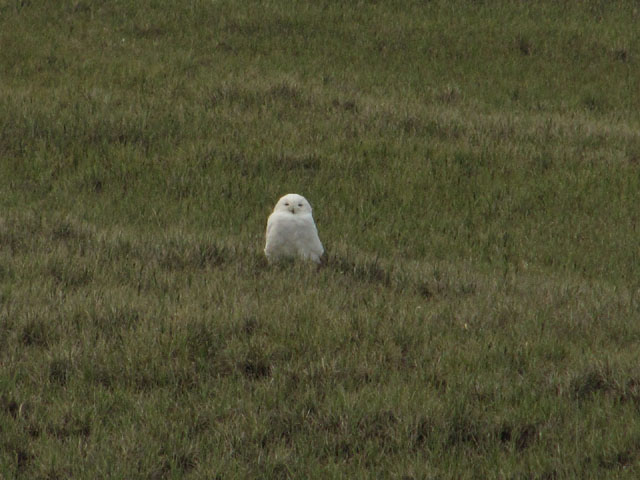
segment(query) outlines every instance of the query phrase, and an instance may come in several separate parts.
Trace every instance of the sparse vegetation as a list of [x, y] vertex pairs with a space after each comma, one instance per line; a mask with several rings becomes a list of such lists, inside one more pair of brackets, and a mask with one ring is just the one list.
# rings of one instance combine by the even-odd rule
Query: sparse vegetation
[[[291, 478], [502, 479], [637, 478], [640, 473], [640, 269], [637, 224], [640, 213], [640, 48], [638, 2], [473, 2], [461, 1], [404, 2], [94, 1], [53, 2], [0, 0], [0, 479], [109, 478]], [[309, 198], [329, 260], [324, 267], [297, 263], [269, 266], [262, 253], [265, 222], [276, 198], [291, 191]]]

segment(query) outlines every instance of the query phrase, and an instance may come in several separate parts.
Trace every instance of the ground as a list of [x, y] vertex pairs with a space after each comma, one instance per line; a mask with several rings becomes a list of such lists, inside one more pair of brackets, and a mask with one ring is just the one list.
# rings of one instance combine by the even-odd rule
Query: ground
[[[101, 1], [95, 2], [0, 1], [0, 478], [523, 478], [637, 478], [640, 470], [640, 369], [637, 362], [640, 304], [637, 228], [640, 200], [639, 8], [635, 2], [398, 2]], [[309, 199], [328, 258], [324, 267], [294, 262], [270, 266], [263, 257], [264, 229], [275, 199], [293, 190]]]

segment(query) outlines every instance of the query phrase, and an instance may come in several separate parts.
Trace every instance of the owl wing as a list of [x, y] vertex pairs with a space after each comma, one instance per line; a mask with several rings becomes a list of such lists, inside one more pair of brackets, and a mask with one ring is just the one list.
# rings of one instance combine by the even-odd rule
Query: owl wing
[[266, 236], [268, 237], [273, 224], [273, 215], [270, 215], [268, 218], [266, 230]]
[[276, 258], [280, 256], [287, 256], [289, 247], [287, 240], [287, 219], [277, 212], [273, 212], [269, 217], [267, 223], [265, 248], [264, 251], [268, 258]]
[[313, 261], [319, 262], [320, 258], [324, 251], [324, 249], [318, 235], [317, 228], [313, 219], [310, 215], [307, 223], [306, 221], [305, 230], [305, 245], [307, 250], [306, 254], [307, 253]]

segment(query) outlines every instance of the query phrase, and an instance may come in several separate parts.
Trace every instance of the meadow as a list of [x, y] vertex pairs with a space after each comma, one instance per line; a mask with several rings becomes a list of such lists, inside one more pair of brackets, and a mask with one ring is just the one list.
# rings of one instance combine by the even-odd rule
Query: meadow
[[[285, 478], [494, 479], [640, 478], [640, 271], [638, 233], [640, 195], [640, 5], [634, 1], [313, 1], [21, 0], [0, 0], [0, 479], [268, 479]], [[263, 255], [265, 220], [281, 194], [299, 192], [310, 200], [329, 261], [321, 268], [298, 261], [269, 266]]]

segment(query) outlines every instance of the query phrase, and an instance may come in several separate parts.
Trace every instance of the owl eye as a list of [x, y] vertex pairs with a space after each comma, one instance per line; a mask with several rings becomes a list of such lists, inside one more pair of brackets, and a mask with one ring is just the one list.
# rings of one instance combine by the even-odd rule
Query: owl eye
[[288, 206], [289, 206], [289, 203], [286, 203], [283, 205]]
[[298, 206], [301, 207], [304, 205], [300, 203], [299, 202]]

